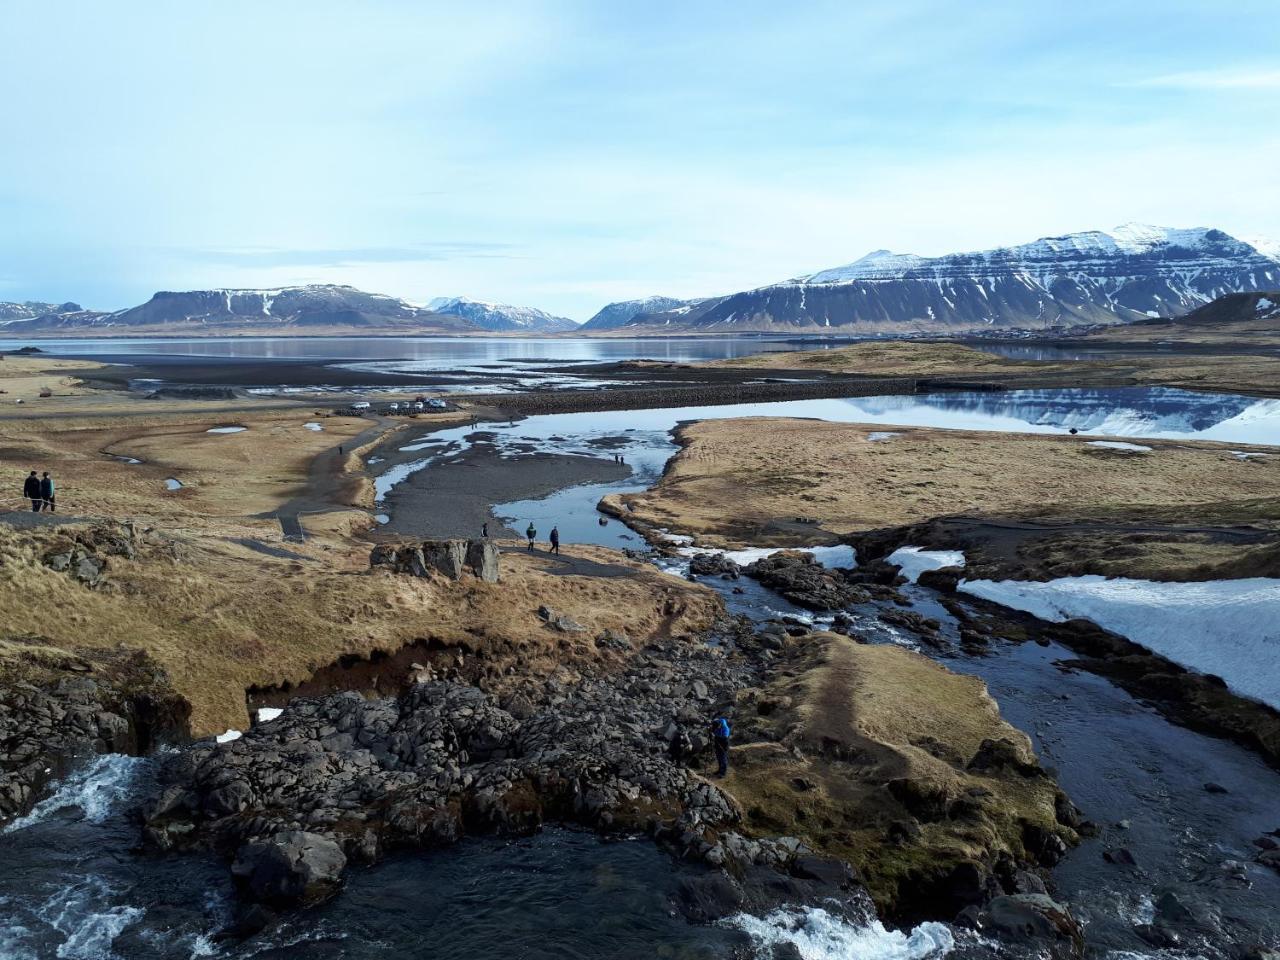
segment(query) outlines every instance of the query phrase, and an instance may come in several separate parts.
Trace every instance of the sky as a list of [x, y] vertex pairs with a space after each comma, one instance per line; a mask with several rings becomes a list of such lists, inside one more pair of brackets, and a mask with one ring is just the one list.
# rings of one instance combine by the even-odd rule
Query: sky
[[689, 297], [728, 293], [847, 263], [878, 247], [933, 256], [1129, 222], [1218, 227], [1236, 236], [1280, 236], [1280, 98], [1280, 2], [1155, 0], [807, 2], [392, 2], [0, 0], [0, 294], [0, 300], [73, 300], [101, 310], [135, 305], [159, 290], [338, 282], [419, 302], [454, 294], [536, 307], [584, 321], [607, 302], [656, 294]]

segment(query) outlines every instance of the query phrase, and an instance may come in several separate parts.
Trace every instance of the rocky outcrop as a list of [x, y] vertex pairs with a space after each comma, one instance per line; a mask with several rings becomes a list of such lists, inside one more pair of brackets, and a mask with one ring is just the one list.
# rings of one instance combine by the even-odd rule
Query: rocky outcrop
[[468, 568], [477, 578], [494, 583], [499, 581], [499, 550], [491, 540], [444, 539], [408, 544], [379, 544], [370, 552], [370, 569], [384, 568], [400, 574], [424, 578], [434, 572], [453, 580], [460, 580]]
[[99, 588], [107, 583], [108, 557], [133, 558], [136, 554], [137, 533], [132, 523], [102, 525], [81, 529], [70, 528], [60, 531], [54, 541], [46, 547], [42, 558], [44, 565], [53, 570], [65, 573], [73, 579], [90, 588]]
[[499, 700], [477, 687], [455, 682], [418, 683], [397, 699], [365, 700], [353, 693], [293, 702], [280, 718], [254, 727], [233, 743], [200, 742], [165, 764], [164, 791], [148, 814], [147, 838], [158, 849], [208, 847], [237, 858], [248, 895], [303, 902], [307, 895], [276, 879], [251, 882], [261, 860], [267, 878], [276, 878], [292, 855], [266, 849], [282, 835], [300, 831], [333, 841], [351, 861], [368, 862], [399, 846], [442, 846], [474, 832], [525, 833], [548, 821], [576, 823], [604, 831], [648, 832], [678, 852], [716, 865], [788, 865], [805, 848], [794, 840], [742, 836], [735, 828], [742, 815], [730, 797], [691, 769], [710, 761], [705, 728], [716, 706], [732, 702], [733, 691], [754, 679], [755, 666], [746, 660], [728, 661], [723, 649], [671, 641], [637, 655], [624, 672], [568, 684], [556, 677], [528, 681]]
[[[830, 759], [816, 743], [790, 741], [772, 727], [756, 725], [742, 712], [786, 716], [760, 689], [782, 651], [819, 642], [801, 626], [775, 634], [754, 634], [742, 623], [725, 622], [709, 644], [681, 638], [653, 643], [636, 652], [624, 638], [601, 635], [594, 644], [629, 655], [625, 663], [582, 674], [561, 670], [545, 678], [507, 674], [480, 687], [459, 680], [418, 682], [397, 698], [366, 700], [352, 693], [293, 701], [282, 715], [225, 744], [204, 740], [167, 761], [160, 774], [161, 794], [146, 814], [146, 840], [159, 850], [211, 849], [232, 860], [246, 896], [276, 905], [303, 904], [329, 894], [342, 862], [327, 841], [349, 862], [368, 863], [399, 847], [436, 848], [476, 833], [526, 834], [548, 823], [576, 824], [606, 833], [646, 833], [674, 854], [722, 868], [736, 885], [754, 869], [842, 890], [855, 882], [845, 854], [827, 849], [828, 831], [798, 837], [782, 835], [802, 822], [763, 818], [737, 760], [726, 781], [709, 781], [702, 772], [712, 766], [708, 723], [719, 713], [736, 717], [735, 747], [744, 757], [786, 748], [783, 768], [794, 770], [801, 752], [836, 778], [848, 778], [844, 765], [863, 752], [884, 753], [874, 742], [833, 745]], [[955, 849], [965, 865], [984, 854], [965, 837], [1013, 831], [1028, 862], [1035, 862], [1032, 824], [1001, 808], [998, 783], [1010, 779], [1049, 810], [1044, 833], [1052, 833], [1054, 784], [1033, 762], [1028, 749], [974, 744], [938, 770], [946, 791], [942, 812], [921, 828], [885, 784], [912, 778], [901, 761], [886, 759], [870, 791], [840, 811], [852, 823], [890, 811], [905, 824], [864, 842], [891, 845], [897, 858], [916, 864], [928, 849]], [[970, 900], [941, 899], [931, 890], [901, 913], [951, 917], [957, 902], [975, 903], [1005, 891], [994, 872], [997, 855], [1013, 863], [1006, 845], [996, 844]], [[816, 774], [799, 787], [783, 777], [767, 788], [799, 797], [826, 791]], [[891, 894], [905, 901], [917, 894], [905, 881]], [[916, 669], [946, 672], [919, 657]], [[541, 615], [553, 630], [557, 614], [548, 609]], [[308, 863], [307, 850], [319, 850], [319, 863]], [[916, 777], [917, 793], [934, 789]], [[964, 772], [970, 758], [982, 769]]]
[[[0, 689], [0, 824], [26, 813], [44, 794], [48, 785], [70, 772], [78, 763], [97, 755], [108, 753], [144, 754], [160, 743], [185, 741], [189, 705], [169, 690], [167, 679], [141, 661], [130, 665], [135, 676], [125, 683], [98, 680], [88, 675], [70, 676], [42, 685], [17, 682]], [[78, 672], [93, 669], [89, 664], [77, 660], [64, 666]], [[136, 679], [145, 672], [145, 680]]]
[[254, 900], [276, 906], [309, 905], [322, 901], [338, 891], [347, 860], [340, 846], [331, 839], [317, 834], [296, 830], [280, 832], [264, 839], [247, 844], [240, 850], [231, 868], [232, 874], [248, 891]]
[[773, 555], [756, 561], [745, 568], [744, 573], [799, 606], [818, 611], [838, 610], [854, 604], [868, 602], [872, 597], [862, 586], [849, 583], [839, 570], [830, 570], [817, 562], [812, 554], [787, 552]]

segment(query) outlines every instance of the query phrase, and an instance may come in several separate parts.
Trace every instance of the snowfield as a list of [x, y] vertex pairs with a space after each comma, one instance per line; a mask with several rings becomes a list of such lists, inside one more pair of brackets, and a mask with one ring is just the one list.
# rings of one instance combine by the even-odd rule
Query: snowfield
[[955, 566], [963, 567], [966, 562], [965, 554], [960, 551], [928, 550], [912, 546], [897, 549], [886, 558], [886, 562], [899, 566], [902, 574], [912, 583], [918, 582], [919, 575], [926, 571]]
[[1187, 668], [1222, 677], [1231, 689], [1280, 709], [1280, 579], [1260, 578], [1198, 582], [1159, 582], [1088, 575], [1041, 582], [1015, 581], [961, 581], [958, 590], [1053, 622], [1085, 618]]

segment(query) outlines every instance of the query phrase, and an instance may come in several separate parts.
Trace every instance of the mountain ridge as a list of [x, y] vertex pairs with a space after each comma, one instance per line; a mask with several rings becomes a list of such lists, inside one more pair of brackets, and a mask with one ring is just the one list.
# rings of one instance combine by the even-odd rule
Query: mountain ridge
[[1132, 322], [1149, 317], [1176, 316], [1226, 294], [1280, 286], [1280, 258], [1215, 228], [1167, 228], [1128, 223], [1111, 231], [1090, 231], [1040, 239], [1016, 246], [931, 257], [877, 250], [852, 263], [671, 310], [637, 314], [612, 329], [658, 332], [744, 333], [814, 331], [859, 335], [918, 333], [960, 333], [994, 329], [1037, 329]]

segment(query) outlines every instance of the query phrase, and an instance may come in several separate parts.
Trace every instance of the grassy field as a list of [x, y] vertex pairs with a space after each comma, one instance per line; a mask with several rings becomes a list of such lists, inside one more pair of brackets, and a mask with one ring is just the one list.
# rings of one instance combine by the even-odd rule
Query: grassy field
[[[1223, 353], [1208, 356], [1160, 353], [1085, 361], [1042, 361], [1006, 359], [955, 343], [908, 341], [874, 341], [822, 350], [768, 353], [711, 362], [709, 366], [775, 370], [801, 370], [872, 376], [900, 376], [970, 380], [989, 380], [1012, 386], [1085, 386], [1160, 385], [1202, 390], [1276, 396], [1280, 391], [1280, 358], [1245, 354], [1222, 342]], [[1122, 332], [1127, 336], [1133, 328], [1125, 327]]]
[[[59, 516], [70, 527], [22, 529], [0, 522], [0, 639], [33, 635], [44, 639], [0, 646], [0, 675], [68, 655], [104, 663], [119, 651], [142, 650], [169, 673], [177, 690], [192, 702], [194, 733], [207, 734], [246, 724], [245, 688], [298, 682], [345, 655], [390, 651], [419, 639], [486, 652], [496, 665], [546, 670], [599, 656], [591, 639], [604, 629], [617, 630], [641, 644], [660, 634], [693, 632], [707, 623], [720, 607], [714, 594], [607, 551], [575, 547], [573, 552], [626, 576], [565, 575], [556, 563], [515, 550], [502, 556], [502, 584], [400, 577], [367, 571], [370, 543], [360, 535], [375, 524], [364, 508], [371, 488], [350, 439], [372, 426], [366, 419], [316, 416], [314, 410], [268, 399], [229, 411], [223, 401], [149, 400], [83, 386], [72, 377], [90, 367], [58, 365], [57, 397], [24, 403], [42, 416], [0, 418], [0, 483], [9, 495], [1, 505], [25, 520], [20, 484], [29, 469], [49, 470], [57, 480]], [[108, 557], [108, 585], [93, 590], [43, 564], [44, 556], [66, 550], [77, 534], [92, 539], [95, 528], [120, 531], [128, 520], [136, 534], [134, 558]], [[307, 542], [286, 544], [272, 511], [312, 490], [314, 458], [342, 444], [344, 457], [331, 457], [333, 503], [327, 513], [306, 516]], [[40, 389], [49, 360], [0, 360], [0, 387], [13, 393]], [[544, 603], [587, 627], [580, 639], [551, 632], [536, 614]], [[210, 427], [247, 426], [243, 433], [209, 434]], [[182, 490], [166, 490], [168, 476], [182, 480]], [[463, 415], [446, 413], [433, 419], [445, 424]], [[141, 458], [135, 466], [115, 457]]]

